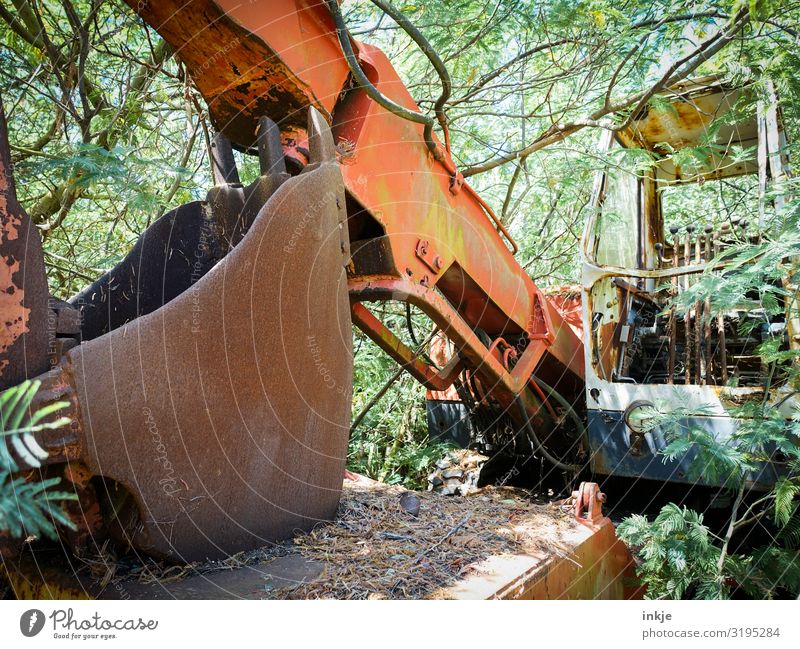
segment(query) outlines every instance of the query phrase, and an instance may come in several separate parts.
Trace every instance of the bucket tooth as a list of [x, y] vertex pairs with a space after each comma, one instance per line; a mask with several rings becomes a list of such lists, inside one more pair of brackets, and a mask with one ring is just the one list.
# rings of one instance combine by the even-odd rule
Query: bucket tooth
[[238, 184], [241, 182], [236, 165], [230, 140], [221, 133], [216, 133], [211, 143], [211, 157], [212, 173], [215, 185], [234, 184]]
[[286, 172], [277, 126], [267, 118], [263, 118], [259, 147], [263, 174], [246, 186], [241, 186], [229, 140], [218, 133], [212, 145], [212, 168], [216, 184], [208, 193], [205, 203], [197, 201], [180, 206], [159, 218], [144, 232], [131, 250], [121, 262], [69, 301], [81, 309], [82, 323], [81, 334], [84, 341], [98, 337], [159, 308], [190, 288], [240, 242], [262, 208], [278, 187], [290, 177]]
[[258, 132], [258, 151], [261, 175], [274, 174], [286, 174], [286, 168], [279, 127], [272, 120], [267, 117], [261, 117], [259, 121]]

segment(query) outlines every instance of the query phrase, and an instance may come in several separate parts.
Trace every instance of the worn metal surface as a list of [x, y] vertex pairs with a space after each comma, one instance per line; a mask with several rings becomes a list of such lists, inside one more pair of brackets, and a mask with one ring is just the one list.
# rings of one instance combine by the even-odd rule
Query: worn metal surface
[[17, 384], [46, 370], [48, 366], [48, 289], [40, 237], [37, 229], [17, 200], [5, 115], [0, 97], [0, 390]]
[[[657, 165], [658, 177], [672, 181], [690, 181], [699, 178], [721, 178], [757, 172], [756, 161], [738, 159], [730, 153], [732, 145], [747, 148], [756, 146], [758, 142], [758, 127], [755, 119], [744, 117], [734, 121], [729, 119], [722, 123], [715, 123], [737, 106], [744, 96], [754, 91], [745, 87], [737, 87], [724, 84], [713, 76], [684, 82], [663, 96], [669, 105], [648, 106], [622, 135], [623, 139], [634, 146], [641, 146], [657, 153], [665, 154], [689, 147], [706, 147], [708, 152], [705, 161], [695, 161], [697, 167], [684, 169], [674, 164], [669, 155]], [[710, 146], [708, 140], [711, 133], [716, 147]]]
[[467, 448], [473, 432], [468, 409], [462, 402], [454, 400], [436, 400], [428, 398], [426, 402], [426, 415], [429, 434], [433, 440], [454, 444], [460, 448]]
[[[663, 430], [659, 428], [645, 434], [643, 443], [632, 448], [630, 432], [624, 420], [624, 413], [613, 410], [598, 410], [590, 409], [588, 413], [588, 432], [591, 451], [592, 470], [598, 474], [640, 478], [663, 482], [675, 482], [689, 484], [719, 485], [718, 476], [711, 476], [706, 473], [700, 474], [691, 470], [697, 459], [698, 450], [694, 447], [677, 460], [668, 460], [662, 453], [668, 442]], [[720, 443], [725, 443], [735, 434], [740, 422], [730, 417], [686, 416], [675, 422], [685, 431], [696, 429], [708, 432]], [[757, 470], [750, 474], [747, 482], [753, 489], [764, 490], [774, 484], [778, 474], [776, 464], [759, 462]]]
[[572, 497], [574, 508], [574, 516], [577, 521], [588, 526], [593, 527], [605, 524], [607, 519], [603, 516], [602, 505], [606, 500], [606, 495], [600, 491], [598, 484], [593, 482], [582, 482], [577, 490], [572, 492]]
[[421, 383], [430, 389], [442, 390], [450, 386], [463, 369], [460, 358], [456, 355], [438, 372], [415, 354], [387, 327], [366, 308], [360, 302], [354, 302], [351, 307], [353, 322], [382, 349], [393, 358]]
[[456, 599], [517, 599], [530, 600], [579, 599], [604, 600], [641, 599], [643, 592], [635, 585], [634, 563], [629, 551], [623, 542], [619, 540], [610, 521], [605, 519], [596, 526], [577, 525], [559, 532], [556, 542], [560, 551], [532, 554], [491, 557], [480, 565], [474, 576], [468, 577], [446, 591], [447, 596]]
[[157, 310], [68, 352], [64, 363], [71, 365], [83, 422], [80, 438], [84, 461], [92, 473], [122, 484], [134, 498], [140, 516], [122, 531], [136, 548], [151, 554], [186, 561], [223, 556], [279, 539], [333, 516], [338, 502], [349, 427], [352, 361], [350, 324], [344, 270], [347, 247], [343, 208], [344, 192], [327, 125], [318, 113], [312, 112], [311, 164], [304, 173], [279, 186], [238, 246], [188, 290]]
[[[379, 279], [357, 283], [351, 279], [349, 283], [351, 300], [357, 306], [363, 301], [382, 301], [393, 299], [409, 302], [422, 310], [452, 340], [464, 359], [474, 367], [480, 368], [481, 375], [487, 377], [489, 386], [500, 386], [510, 394], [516, 394], [524, 390], [531, 373], [548, 349], [548, 343], [552, 338], [552, 329], [544, 322], [531, 333], [531, 340], [513, 370], [504, 366], [500, 351], [488, 349], [455, 309], [435, 291], [408, 280]], [[392, 353], [392, 345], [381, 339], [380, 334], [366, 325], [363, 330], [388, 353]], [[431, 385], [431, 389], [442, 390], [456, 378], [452, 375], [449, 383], [444, 381]], [[400, 363], [405, 361], [401, 354], [392, 354]], [[360, 308], [354, 311], [354, 322], [359, 316]]]
[[149, 227], [122, 261], [71, 299], [70, 303], [81, 310], [81, 334], [85, 342], [116, 329], [126, 323], [154, 311], [182, 293], [205, 274], [221, 256], [216, 228], [209, 211], [204, 208], [204, 203], [197, 201], [183, 205], [162, 216]]
[[128, 4], [168, 41], [189, 70], [194, 82], [207, 101], [215, 126], [238, 145], [248, 147], [255, 143], [257, 120], [265, 114], [284, 128], [305, 127], [307, 106], [312, 106], [329, 116], [348, 75], [348, 70], [335, 39], [329, 38], [333, 25], [322, 0], [288, 0], [280, 2], [236, 2], [232, 0], [166, 0], [152, 1], [127, 0]]
[[[395, 116], [346, 83], [347, 69], [326, 9], [321, 2], [301, 3], [290, 0], [242, 4], [198, 0], [186, 3], [146, 3], [135, 8], [174, 47], [192, 75], [207, 75], [207, 61], [223, 52], [227, 58], [247, 57], [249, 70], [261, 69], [264, 51], [279, 53], [283, 86], [299, 77], [306, 82], [305, 99], [297, 92], [285, 106], [277, 99], [271, 111], [283, 111], [283, 122], [276, 118], [289, 142], [293, 101], [321, 102], [332, 116], [332, 129], [337, 143], [347, 147], [347, 155], [342, 157], [342, 171], [348, 192], [350, 238], [358, 243], [349, 269], [351, 293], [374, 280], [410, 283], [423, 290], [419, 297], [444, 319], [456, 313], [464, 329], [480, 328], [490, 336], [526, 336], [537, 341], [535, 354], [545, 372], [552, 363], [552, 374], [583, 378], [583, 364], [580, 337], [555, 307], [541, 299], [541, 293], [514, 258], [479, 196], [464, 185], [464, 190], [451, 192], [454, 165], [448, 154], [440, 161], [433, 159], [423, 141], [423, 127]], [[225, 131], [238, 146], [251, 146], [257, 118], [249, 106], [260, 101], [259, 84], [244, 86], [229, 66], [219, 64], [211, 74], [226, 77], [213, 83], [202, 78], [198, 84], [218, 125], [229, 120], [230, 104], [238, 111], [236, 126]], [[411, 110], [420, 110], [385, 55], [376, 47], [356, 42], [360, 64], [375, 87], [388, 98]], [[470, 357], [474, 368], [495, 367], [487, 347], [475, 338], [459, 341], [459, 351]], [[228, 32], [217, 34], [216, 22], [209, 38], [206, 24], [224, 10], [228, 12], [221, 25], [234, 21], [247, 37], [227, 51]], [[542, 319], [548, 319], [548, 341], [539, 340]], [[379, 299], [402, 300], [408, 297], [390, 292]], [[487, 376], [487, 385], [495, 385], [499, 367]], [[383, 338], [374, 325], [366, 327], [376, 341]], [[517, 391], [523, 389], [528, 376], [515, 383]], [[313, 18], [307, 32], [304, 22]], [[278, 61], [271, 54], [263, 60]], [[428, 373], [418, 368], [417, 377]]]

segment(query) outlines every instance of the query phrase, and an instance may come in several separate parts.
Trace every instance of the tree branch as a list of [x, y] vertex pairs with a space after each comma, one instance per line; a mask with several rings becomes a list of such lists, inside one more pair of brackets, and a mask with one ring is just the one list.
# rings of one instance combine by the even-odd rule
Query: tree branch
[[[634, 117], [656, 93], [675, 84], [689, 76], [697, 67], [717, 53], [734, 38], [737, 33], [749, 22], [749, 11], [745, 8], [738, 12], [728, 27], [722, 29], [695, 49], [688, 55], [675, 62], [660, 79], [651, 86], [648, 90], [631, 95], [613, 104], [606, 105], [585, 118], [577, 119], [564, 124], [555, 124], [543, 132], [530, 144], [518, 150], [503, 154], [483, 163], [466, 168], [462, 172], [465, 177], [485, 172], [512, 161], [519, 159], [567, 137], [587, 127], [603, 128], [614, 131], [618, 131], [628, 126]], [[605, 117], [631, 108], [635, 107], [622, 124], [617, 124]]]

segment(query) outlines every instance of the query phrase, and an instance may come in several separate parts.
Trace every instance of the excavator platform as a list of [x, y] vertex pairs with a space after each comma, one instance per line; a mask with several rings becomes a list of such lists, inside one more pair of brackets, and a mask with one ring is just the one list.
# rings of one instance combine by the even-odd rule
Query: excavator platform
[[335, 520], [285, 541], [220, 560], [175, 566], [136, 556], [70, 559], [73, 571], [64, 572], [64, 557], [29, 555], [4, 565], [15, 595], [20, 598], [175, 599], [617, 599], [637, 597], [631, 556], [600, 509], [602, 497], [594, 483], [585, 483], [569, 501], [540, 502], [529, 492], [516, 488], [490, 487], [465, 497], [410, 491], [349, 473], [344, 480], [342, 498]]

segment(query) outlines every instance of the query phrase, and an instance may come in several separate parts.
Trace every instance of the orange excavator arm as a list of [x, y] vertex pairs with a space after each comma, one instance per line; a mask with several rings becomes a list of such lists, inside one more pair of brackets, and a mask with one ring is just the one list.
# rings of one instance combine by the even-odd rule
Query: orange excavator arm
[[[304, 119], [307, 106], [315, 106], [328, 120], [338, 148], [346, 192], [351, 259], [348, 268], [348, 284], [354, 323], [428, 387], [443, 390], [457, 375], [451, 366], [439, 373], [415, 360], [410, 350], [361, 304], [368, 301], [403, 300], [420, 307], [453, 342], [465, 368], [474, 369], [500, 397], [523, 393], [532, 372], [538, 367], [549, 376], [583, 379], [582, 344], [578, 334], [566, 324], [562, 313], [545, 298], [515, 259], [516, 245], [498, 218], [458, 172], [449, 152], [435, 139], [435, 151], [425, 145], [424, 126], [400, 117], [378, 103], [354, 79], [339, 40], [350, 36], [337, 33], [329, 2], [313, 0], [270, 0], [242, 3], [226, 0], [139, 2], [128, 3], [170, 43], [206, 100], [215, 127], [241, 149], [254, 148], [258, 121], [265, 114], [279, 125], [285, 155], [300, 165], [306, 165]], [[412, 113], [421, 110], [382, 51], [373, 46], [349, 40], [360, 69], [379, 93]], [[487, 346], [477, 331], [494, 341], [502, 337], [514, 351], [512, 368], [502, 346]]]

